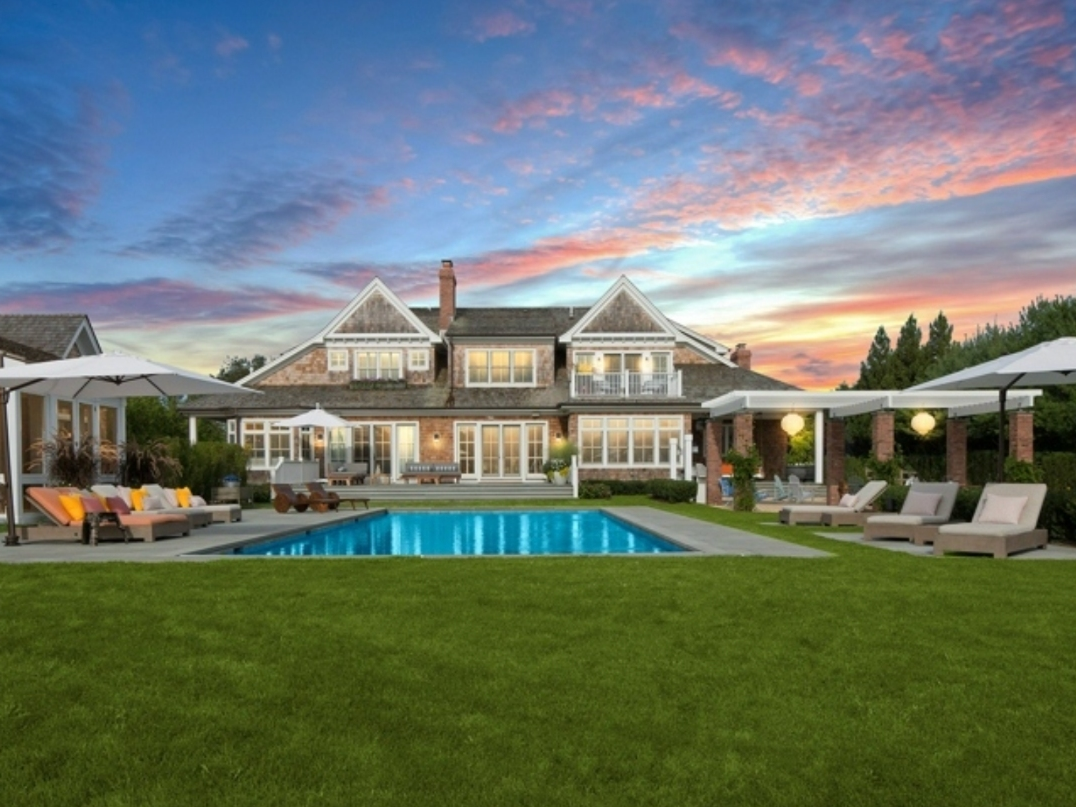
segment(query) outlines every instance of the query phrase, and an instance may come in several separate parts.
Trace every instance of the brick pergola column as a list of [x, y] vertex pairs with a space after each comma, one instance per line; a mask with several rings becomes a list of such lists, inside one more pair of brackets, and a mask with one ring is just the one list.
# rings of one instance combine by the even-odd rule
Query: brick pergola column
[[948, 480], [963, 486], [967, 485], [967, 421], [962, 419], [950, 418], [946, 422], [946, 475]]
[[895, 455], [895, 413], [891, 410], [881, 410], [872, 413], [871, 431], [873, 455], [880, 461], [886, 461], [892, 459]]
[[706, 505], [720, 505], [723, 501], [720, 484], [722, 460], [720, 442], [721, 427], [720, 422], [711, 418], [706, 420], [703, 437], [703, 448], [706, 464]]
[[1008, 434], [1009, 444], [1008, 455], [1016, 460], [1029, 463], [1033, 461], [1033, 448], [1034, 428], [1033, 413], [1026, 411], [1009, 412], [1008, 419]]
[[762, 463], [761, 468], [763, 478], [770, 478], [775, 474], [785, 476], [786, 472], [788, 445], [789, 439], [777, 420], [760, 420], [757, 425], [758, 443]]
[[827, 503], [832, 505], [838, 503], [845, 485], [845, 421], [838, 419], [826, 419], [824, 426], [824, 442], [825, 460], [824, 477], [827, 493]]
[[734, 417], [733, 442], [733, 448], [738, 452], [742, 454], [746, 454], [754, 443], [754, 417], [752, 413], [737, 413]]

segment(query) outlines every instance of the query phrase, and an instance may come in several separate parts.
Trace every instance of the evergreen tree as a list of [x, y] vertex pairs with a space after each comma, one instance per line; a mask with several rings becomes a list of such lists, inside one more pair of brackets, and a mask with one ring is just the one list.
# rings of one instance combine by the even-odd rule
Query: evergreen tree
[[916, 378], [917, 383], [932, 377], [931, 370], [937, 362], [947, 355], [952, 347], [953, 326], [949, 322], [943, 312], [939, 311], [937, 316], [928, 327], [928, 339], [922, 350], [922, 363]]
[[918, 325], [914, 314], [911, 314], [902, 328], [889, 363], [890, 370], [888, 375], [889, 389], [904, 389], [913, 384], [919, 374], [922, 363], [922, 354], [921, 350], [922, 332]]
[[234, 383], [240, 380], [256, 370], [260, 369], [267, 363], [265, 355], [257, 354], [251, 358], [232, 356], [227, 356], [217, 376], [218, 379]]
[[890, 340], [885, 330], [884, 326], [880, 326], [874, 338], [865, 361], [861, 363], [860, 376], [855, 385], [855, 389], [885, 389], [890, 388], [888, 381], [891, 371], [892, 354]]

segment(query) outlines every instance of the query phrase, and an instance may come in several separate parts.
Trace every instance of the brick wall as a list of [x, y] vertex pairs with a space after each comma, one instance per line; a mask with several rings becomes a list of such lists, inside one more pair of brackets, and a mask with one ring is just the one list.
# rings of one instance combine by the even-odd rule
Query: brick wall
[[1008, 455], [1019, 461], [1032, 462], [1034, 455], [1033, 445], [1034, 439], [1034, 427], [1033, 412], [1018, 411], [1009, 413], [1008, 418], [1008, 432], [1009, 444]]
[[720, 480], [722, 461], [720, 436], [722, 431], [721, 423], [713, 419], [706, 419], [704, 430], [704, 444], [703, 449], [706, 459], [706, 504], [711, 505], [719, 505], [723, 503], [723, 498], [720, 486]]
[[955, 418], [949, 418], [946, 422], [946, 476], [947, 480], [956, 482], [963, 486], [967, 484], [967, 421]]
[[780, 421], [772, 420], [759, 420], [756, 425], [757, 442], [762, 460], [761, 470], [763, 477], [769, 479], [775, 474], [786, 476], [788, 444], [789, 439], [787, 434], [781, 429]]
[[826, 487], [828, 504], [837, 504], [847, 489], [845, 477], [845, 421], [837, 419], [827, 419], [824, 423], [824, 453], [825, 457], [824, 480]]
[[733, 419], [733, 448], [738, 452], [742, 454], [746, 454], [754, 443], [754, 417], [752, 413], [737, 413]]
[[895, 413], [890, 410], [883, 410], [872, 413], [871, 429], [872, 441], [872, 452], [877, 459], [881, 461], [892, 459], [895, 455], [895, 437], [894, 433]]

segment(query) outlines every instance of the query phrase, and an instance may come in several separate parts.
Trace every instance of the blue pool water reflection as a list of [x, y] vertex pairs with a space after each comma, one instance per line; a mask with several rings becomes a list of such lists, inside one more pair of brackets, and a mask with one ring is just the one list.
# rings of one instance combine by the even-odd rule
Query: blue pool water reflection
[[375, 556], [601, 554], [683, 552], [683, 548], [598, 511], [547, 510], [543, 511], [427, 511], [385, 513], [276, 540], [244, 546], [233, 550], [237, 555], [328, 556], [352, 555]]

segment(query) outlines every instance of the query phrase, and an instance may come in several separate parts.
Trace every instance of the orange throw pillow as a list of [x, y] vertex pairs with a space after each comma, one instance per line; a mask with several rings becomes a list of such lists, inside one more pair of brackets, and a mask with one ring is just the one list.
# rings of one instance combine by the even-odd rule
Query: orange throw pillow
[[72, 521], [82, 521], [85, 517], [85, 512], [80, 495], [60, 494], [59, 497], [60, 502]]

